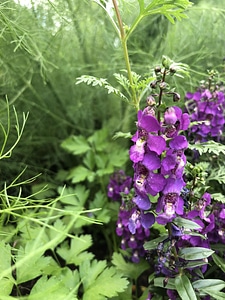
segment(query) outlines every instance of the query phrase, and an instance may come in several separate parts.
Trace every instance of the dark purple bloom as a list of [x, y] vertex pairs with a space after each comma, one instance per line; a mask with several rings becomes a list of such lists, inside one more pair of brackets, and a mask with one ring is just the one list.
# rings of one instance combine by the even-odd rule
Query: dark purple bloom
[[137, 229], [142, 226], [143, 228], [147, 229], [151, 227], [154, 223], [155, 222], [155, 218], [153, 214], [152, 213], [148, 213], [144, 214], [144, 213], [137, 209], [133, 211], [129, 220], [128, 228], [132, 234], [135, 234]]
[[168, 178], [167, 183], [165, 187], [162, 192], [163, 195], [158, 199], [156, 210], [159, 213], [156, 219], [157, 222], [164, 225], [169, 222], [170, 222], [175, 218], [177, 214], [182, 216], [183, 212], [184, 202], [182, 198], [180, 197], [180, 193], [185, 184], [181, 177], [177, 179], [172, 178]]
[[147, 141], [147, 143], [149, 150], [153, 151], [159, 155], [163, 153], [162, 152], [166, 149], [166, 143], [165, 139], [161, 136], [153, 135], [149, 135]]
[[147, 133], [152, 132], [158, 132], [160, 129], [160, 125], [157, 119], [151, 115], [144, 114], [140, 109], [138, 112], [137, 118], [138, 116], [137, 128], [140, 130], [145, 130]]
[[124, 171], [123, 170], [119, 170], [121, 171], [116, 172], [111, 176], [110, 181], [108, 185], [108, 197], [113, 199], [114, 200], [121, 200], [121, 193], [123, 193], [128, 194], [131, 188], [132, 180], [133, 179], [129, 176], [125, 175]]
[[191, 127], [189, 131], [190, 135], [194, 133], [193, 137], [195, 142], [203, 142], [212, 139], [220, 140], [225, 123], [224, 114], [225, 103], [224, 98], [224, 93], [220, 91], [216, 90], [213, 93], [206, 89], [199, 89], [196, 93], [192, 94], [187, 92], [186, 97], [188, 100], [187, 105], [187, 109], [190, 113], [190, 118], [192, 122], [196, 121], [200, 123]]

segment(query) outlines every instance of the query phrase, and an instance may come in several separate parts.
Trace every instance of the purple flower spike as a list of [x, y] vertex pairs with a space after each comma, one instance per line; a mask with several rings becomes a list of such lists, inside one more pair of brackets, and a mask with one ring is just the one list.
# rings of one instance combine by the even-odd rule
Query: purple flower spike
[[159, 155], [163, 154], [162, 153], [166, 148], [166, 143], [165, 139], [161, 136], [159, 136], [149, 135], [147, 141], [147, 143], [149, 150], [156, 152]]
[[151, 205], [150, 201], [147, 195], [146, 194], [140, 195], [141, 194], [137, 194], [132, 198], [134, 199], [132, 199], [135, 204], [142, 210], [146, 210], [150, 209]]
[[155, 222], [155, 218], [153, 214], [151, 213], [145, 213], [147, 214], [142, 213], [141, 216], [141, 222], [142, 226], [146, 229], [150, 228]]
[[142, 110], [138, 111], [138, 124], [137, 122], [138, 128], [143, 129], [147, 132], [156, 132], [160, 130], [160, 125], [157, 119], [154, 117], [150, 115], [143, 114]]
[[182, 150], [187, 148], [188, 147], [188, 143], [185, 136], [181, 135], [179, 135], [177, 136], [170, 141], [169, 145], [171, 149], [178, 150]]
[[136, 163], [142, 161], [144, 157], [145, 150], [145, 146], [146, 142], [141, 139], [138, 139], [135, 145], [131, 146], [130, 150], [129, 151], [131, 161], [135, 162]]
[[144, 160], [143, 158], [142, 164], [150, 171], [152, 171], [160, 168], [161, 164], [160, 158], [159, 158], [155, 152], [149, 151], [151, 152], [149, 152], [144, 155]]

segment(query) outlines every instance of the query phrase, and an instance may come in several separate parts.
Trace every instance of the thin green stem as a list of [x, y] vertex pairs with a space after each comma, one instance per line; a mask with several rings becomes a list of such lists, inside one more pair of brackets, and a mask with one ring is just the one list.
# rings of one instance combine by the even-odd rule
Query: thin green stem
[[116, 15], [118, 22], [120, 33], [120, 38], [124, 55], [125, 62], [128, 76], [129, 83], [130, 83], [132, 99], [133, 105], [135, 106], [136, 110], [139, 110], [139, 102], [136, 95], [134, 86], [133, 82], [133, 78], [131, 68], [129, 57], [128, 49], [127, 46], [128, 36], [125, 31], [123, 25], [122, 19], [118, 8], [117, 2], [116, 0], [112, 0], [114, 7]]

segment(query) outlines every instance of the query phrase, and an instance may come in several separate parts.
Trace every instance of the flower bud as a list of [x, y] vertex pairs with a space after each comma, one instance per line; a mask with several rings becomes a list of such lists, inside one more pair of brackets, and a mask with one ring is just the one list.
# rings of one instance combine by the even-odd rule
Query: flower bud
[[172, 62], [168, 57], [164, 56], [163, 56], [162, 60], [162, 64], [164, 68], [168, 70], [169, 69]]
[[150, 95], [150, 96], [147, 97], [147, 105], [152, 106], [153, 106], [157, 103], [156, 102], [154, 97]]
[[154, 70], [156, 74], [160, 73], [161, 72], [161, 68], [162, 67], [158, 66], [154, 68], [156, 69]]
[[173, 96], [173, 100], [174, 102], [178, 102], [180, 99], [180, 95], [178, 93], [174, 92]]
[[157, 81], [155, 80], [150, 83], [150, 87], [153, 89], [156, 88], [157, 85]]
[[166, 89], [167, 85], [167, 83], [165, 82], [161, 82], [159, 85], [160, 89], [164, 89], [162, 90]]

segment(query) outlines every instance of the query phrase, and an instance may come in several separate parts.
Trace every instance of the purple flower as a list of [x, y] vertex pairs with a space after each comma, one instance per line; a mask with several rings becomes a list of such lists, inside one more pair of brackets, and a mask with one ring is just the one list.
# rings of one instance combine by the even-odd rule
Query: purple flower
[[220, 91], [216, 90], [212, 93], [206, 89], [200, 89], [194, 93], [187, 93], [186, 97], [188, 100], [187, 105], [187, 109], [190, 113], [190, 118], [192, 122], [196, 121], [200, 123], [191, 127], [189, 131], [190, 135], [194, 132], [194, 141], [203, 142], [212, 139], [220, 140], [225, 123], [224, 114], [225, 103], [224, 98], [224, 93]]
[[164, 122], [162, 128], [163, 131], [166, 136], [170, 138], [176, 136], [180, 130], [187, 130], [189, 126], [190, 122], [189, 115], [186, 113], [182, 113], [182, 111], [179, 107], [175, 106], [171, 107], [170, 107], [165, 111], [164, 116]]
[[121, 193], [123, 193], [128, 194], [131, 188], [132, 180], [133, 179], [129, 176], [126, 176], [123, 170], [119, 170], [121, 171], [116, 172], [111, 176], [110, 181], [108, 185], [108, 197], [111, 198], [116, 201], [117, 200], [121, 200]]
[[128, 228], [132, 234], [135, 234], [137, 229], [141, 227], [141, 226], [146, 229], [150, 228], [154, 223], [155, 222], [155, 218], [153, 214], [151, 213], [147, 213], [145, 214], [141, 211], [137, 209], [134, 209], [129, 220]]
[[175, 218], [177, 214], [182, 216], [183, 212], [184, 202], [182, 198], [180, 197], [180, 193], [185, 184], [182, 178], [175, 179], [173, 178], [168, 178], [167, 181], [166, 185], [162, 192], [163, 195], [158, 199], [156, 210], [159, 213], [157, 217], [156, 216], [156, 221], [160, 224], [164, 225], [171, 221]]

